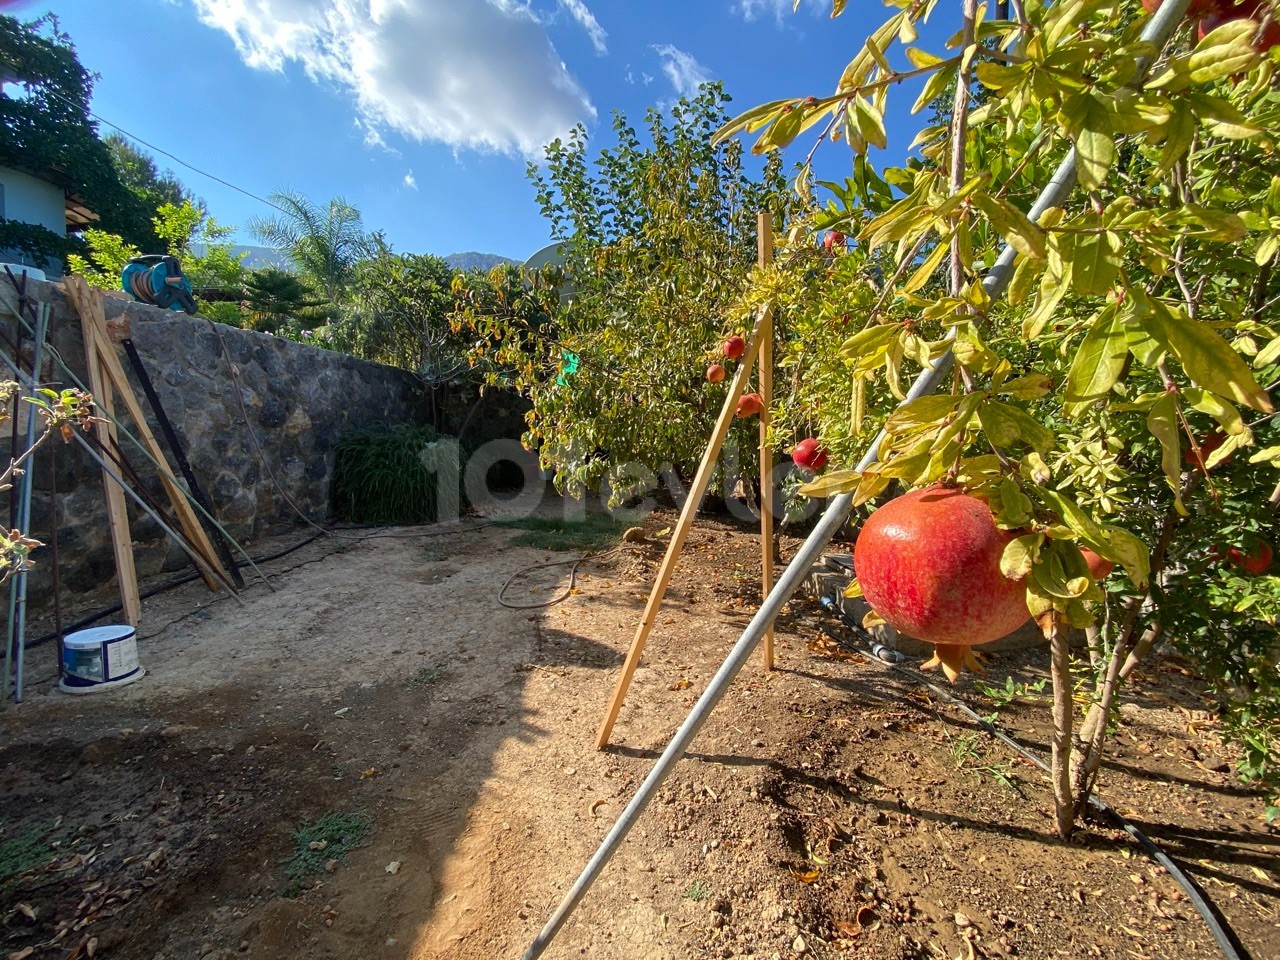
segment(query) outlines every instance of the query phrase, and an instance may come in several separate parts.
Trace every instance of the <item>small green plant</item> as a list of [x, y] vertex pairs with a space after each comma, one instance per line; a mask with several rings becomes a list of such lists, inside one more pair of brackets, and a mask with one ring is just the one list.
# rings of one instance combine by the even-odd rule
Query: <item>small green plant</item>
[[614, 544], [628, 527], [632, 526], [634, 518], [608, 513], [603, 513], [572, 521], [554, 517], [530, 517], [498, 521], [498, 525], [527, 531], [513, 539], [512, 544], [550, 551], [596, 551]]
[[703, 878], [699, 877], [694, 879], [684, 891], [684, 898], [697, 902], [706, 899], [710, 893], [710, 887]]
[[326, 862], [332, 860], [343, 862], [351, 851], [361, 846], [373, 829], [373, 820], [362, 814], [333, 811], [313, 822], [304, 821], [295, 831], [293, 837], [294, 851], [285, 868], [286, 875], [291, 882], [290, 893], [296, 893], [303, 881], [324, 871]]
[[1007, 677], [1003, 687], [997, 687], [982, 681], [976, 683], [976, 688], [998, 708], [1007, 706], [1019, 700], [1038, 702], [1044, 699], [1042, 695], [1048, 683], [1048, 678], [1042, 678], [1034, 683], [1015, 683], [1012, 677]]
[[983, 752], [979, 742], [978, 734], [969, 734], [964, 736], [952, 738], [948, 735], [950, 751], [956, 769], [961, 769], [972, 762], [981, 759]]
[[6, 884], [11, 880], [31, 870], [46, 866], [54, 857], [54, 852], [49, 843], [50, 826], [35, 825], [19, 833], [0, 842], [0, 885]]
[[409, 679], [408, 684], [411, 688], [421, 688], [431, 686], [445, 674], [445, 664], [430, 664], [421, 668]]
[[337, 443], [334, 482], [335, 512], [346, 521], [375, 524], [421, 524], [443, 519], [442, 512], [461, 510], [462, 504], [458, 478], [461, 464], [456, 445], [451, 439], [441, 437], [429, 426], [398, 425], [390, 427], [362, 429], [348, 434]]

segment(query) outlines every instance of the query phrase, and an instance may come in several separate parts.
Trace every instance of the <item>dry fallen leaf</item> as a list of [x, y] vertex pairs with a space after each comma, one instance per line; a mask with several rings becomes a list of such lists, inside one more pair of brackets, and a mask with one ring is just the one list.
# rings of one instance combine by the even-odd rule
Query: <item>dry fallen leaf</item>
[[815, 870], [804, 872], [800, 872], [793, 870], [791, 872], [796, 879], [806, 884], [814, 884], [820, 877], [820, 871]]
[[692, 681], [686, 678], [682, 678], [669, 686], [669, 690], [676, 691], [686, 689], [692, 686]]

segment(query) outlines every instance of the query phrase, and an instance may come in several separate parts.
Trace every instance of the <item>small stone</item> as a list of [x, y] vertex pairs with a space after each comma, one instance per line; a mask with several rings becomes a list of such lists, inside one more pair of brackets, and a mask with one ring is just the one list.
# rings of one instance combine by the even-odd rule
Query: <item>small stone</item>
[[309, 851], [322, 851], [326, 849], [328, 845], [328, 840], [317, 840], [315, 841], [311, 841], [308, 845]]
[[962, 928], [972, 927], [972, 920], [964, 914], [959, 912], [954, 915], [954, 921], [957, 927]]
[[339, 861], [335, 859], [330, 859], [325, 862], [324, 867], [325, 871], [332, 874], [339, 868]]
[[807, 950], [807, 945], [802, 935], [797, 935], [792, 945], [793, 951], [798, 955], [803, 955]]
[[400, 871], [402, 865], [401, 861], [396, 860], [389, 863], [385, 868], [385, 872], [394, 875]]

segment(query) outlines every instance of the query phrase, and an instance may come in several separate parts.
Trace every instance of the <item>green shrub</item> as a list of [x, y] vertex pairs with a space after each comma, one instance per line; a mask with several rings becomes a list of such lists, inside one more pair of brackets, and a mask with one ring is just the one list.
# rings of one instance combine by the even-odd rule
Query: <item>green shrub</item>
[[[362, 429], [344, 436], [337, 444], [334, 483], [335, 514], [345, 521], [374, 524], [415, 524], [430, 523], [443, 518], [441, 509], [454, 514], [463, 507], [457, 474], [446, 462], [456, 448], [453, 438], [440, 436], [431, 426], [397, 426]], [[447, 483], [457, 506], [439, 503], [442, 483]], [[445, 455], [433, 459], [436, 452]], [[438, 468], [434, 459], [442, 460]]]

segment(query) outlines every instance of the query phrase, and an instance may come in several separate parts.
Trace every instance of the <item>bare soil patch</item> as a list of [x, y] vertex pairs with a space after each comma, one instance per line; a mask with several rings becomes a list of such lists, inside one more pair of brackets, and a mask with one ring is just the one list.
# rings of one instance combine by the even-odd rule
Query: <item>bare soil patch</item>
[[[571, 598], [546, 610], [510, 611], [494, 599], [512, 573], [557, 556], [511, 543], [519, 531], [470, 523], [439, 536], [319, 540], [268, 565], [274, 592], [252, 585], [242, 606], [193, 584], [146, 601], [140, 653], [148, 677], [102, 696], [70, 697], [54, 689], [52, 647], [31, 650], [28, 700], [0, 713], [0, 957], [172, 960], [518, 957], [565, 893], [759, 604], [757, 538], [729, 521], [700, 519], [607, 752], [594, 750], [594, 736], [660, 557], [660, 548], [627, 550], [586, 565]], [[555, 958], [820, 957], [1216, 958], [1219, 949], [1177, 885], [1112, 824], [1092, 823], [1070, 844], [1051, 836], [1050, 795], [1040, 773], [915, 681], [840, 647], [851, 638], [814, 603], [795, 599], [778, 625], [778, 670], [750, 665], [546, 956]], [[1235, 781], [1195, 681], [1176, 658], [1155, 662], [1126, 700], [1101, 794], [1180, 861], [1219, 908], [1253, 960], [1280, 958], [1280, 831], [1264, 822], [1259, 797]], [[343, 837], [298, 851], [294, 832], [331, 815], [370, 826], [367, 838], [344, 855]], [[1041, 705], [1002, 707], [1001, 722], [1034, 750], [1046, 750], [1049, 716]], [[506, 596], [530, 603], [562, 590], [568, 566], [521, 578]], [[1041, 676], [1046, 656], [1037, 651], [996, 657], [992, 675]], [[300, 851], [321, 869], [291, 879]], [[991, 709], [965, 680], [956, 689], [982, 711]], [[651, 532], [672, 524], [674, 515], [658, 513], [645, 524]]]

